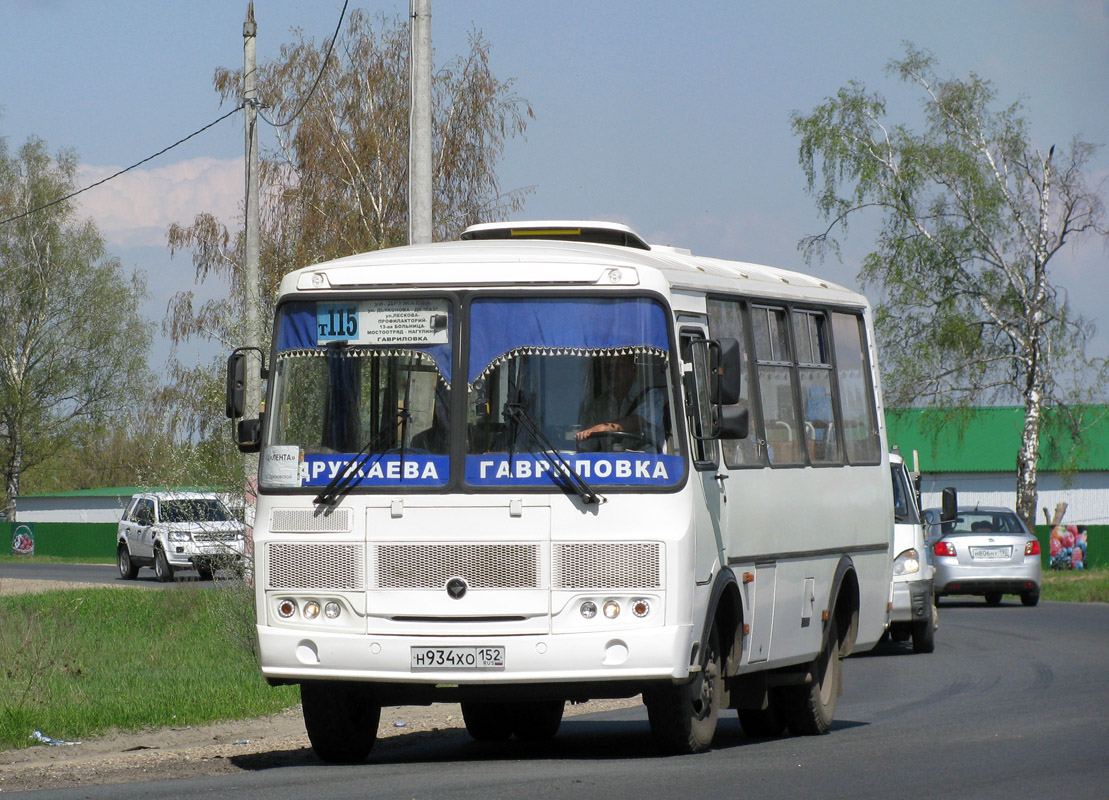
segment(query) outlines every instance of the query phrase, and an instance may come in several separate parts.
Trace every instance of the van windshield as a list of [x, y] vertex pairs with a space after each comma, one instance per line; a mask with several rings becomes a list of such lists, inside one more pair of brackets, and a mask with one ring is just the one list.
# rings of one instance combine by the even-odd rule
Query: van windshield
[[906, 468], [903, 464], [891, 464], [893, 496], [895, 521], [899, 523], [918, 524], [920, 520], [912, 486]]

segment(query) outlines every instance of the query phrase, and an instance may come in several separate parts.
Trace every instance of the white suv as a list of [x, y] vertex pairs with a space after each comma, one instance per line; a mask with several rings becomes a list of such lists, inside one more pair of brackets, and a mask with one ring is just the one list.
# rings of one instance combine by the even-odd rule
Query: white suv
[[152, 492], [133, 495], [118, 526], [117, 543], [117, 561], [121, 578], [127, 580], [133, 579], [141, 566], [153, 566], [158, 581], [172, 581], [175, 569], [196, 568], [202, 579], [209, 580], [217, 567], [242, 568], [245, 552], [245, 529], [215, 494], [191, 492]]

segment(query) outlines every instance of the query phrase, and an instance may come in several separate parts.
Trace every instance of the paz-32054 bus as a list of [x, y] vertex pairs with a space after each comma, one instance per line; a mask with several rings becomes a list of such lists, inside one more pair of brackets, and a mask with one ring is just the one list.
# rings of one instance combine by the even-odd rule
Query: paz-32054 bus
[[[307, 267], [283, 277], [266, 366], [265, 413], [237, 424], [239, 447], [261, 452], [254, 538], [257, 627], [262, 673], [272, 684], [299, 683], [307, 732], [317, 754], [326, 761], [361, 760], [374, 745], [381, 706], [460, 702], [467, 731], [478, 740], [543, 739], [556, 735], [566, 702], [642, 695], [653, 735], [663, 752], [696, 752], [711, 746], [720, 710], [734, 708], [749, 736], [826, 733], [841, 689], [841, 658], [877, 642], [888, 624], [893, 520], [888, 458], [869, 306], [858, 293], [795, 272], [695, 256], [682, 249], [649, 245], [624, 225], [583, 222], [477, 224], [457, 241], [382, 250]], [[229, 358], [228, 414], [242, 417], [244, 369], [258, 358], [240, 349]]]

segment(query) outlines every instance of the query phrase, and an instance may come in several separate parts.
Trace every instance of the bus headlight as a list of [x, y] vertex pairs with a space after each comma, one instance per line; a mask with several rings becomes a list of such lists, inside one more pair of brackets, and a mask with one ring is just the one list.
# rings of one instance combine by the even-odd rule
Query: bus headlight
[[341, 608], [340, 604], [334, 601], [328, 601], [324, 607], [324, 615], [329, 619], [335, 619], [339, 617], [341, 613]]
[[305, 603], [303, 611], [303, 614], [306, 619], [313, 619], [319, 615], [320, 611], [320, 604], [316, 601], [312, 600]]
[[604, 603], [603, 610], [604, 616], [609, 619], [615, 619], [620, 613], [620, 604], [614, 600], [609, 600]]
[[591, 601], [584, 601], [580, 607], [580, 612], [583, 618], [587, 619], [591, 619], [595, 617], [597, 613], [597, 605]]
[[297, 607], [295, 602], [290, 599], [283, 599], [278, 602], [277, 609], [278, 615], [286, 619], [291, 617], [296, 613]]
[[638, 618], [646, 617], [650, 612], [650, 605], [647, 599], [637, 599], [632, 601], [631, 605], [632, 613]]

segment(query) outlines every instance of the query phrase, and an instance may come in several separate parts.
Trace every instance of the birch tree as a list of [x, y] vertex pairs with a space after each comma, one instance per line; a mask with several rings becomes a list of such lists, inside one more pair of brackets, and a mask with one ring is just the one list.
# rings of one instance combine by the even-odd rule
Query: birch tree
[[13, 520], [22, 474], [66, 448], [70, 439], [90, 423], [102, 423], [146, 393], [150, 379], [145, 368], [151, 330], [138, 311], [146, 290], [141, 276], [125, 277], [118, 259], [109, 257], [94, 223], [77, 219], [68, 200], [39, 208], [75, 191], [77, 158], [71, 150], [52, 158], [41, 140], [31, 137], [12, 158], [0, 137], [0, 219], [9, 220], [0, 226], [0, 472], [4, 480], [8, 519]]
[[[279, 280], [287, 271], [332, 258], [404, 244], [407, 236], [407, 185], [409, 125], [408, 31], [406, 19], [373, 17], [355, 10], [339, 36], [324, 69], [329, 42], [316, 43], [296, 31], [293, 42], [282, 47], [278, 59], [258, 67], [258, 89], [274, 143], [261, 150], [261, 317], [271, 319]], [[451, 239], [470, 223], [500, 219], [521, 208], [526, 190], [501, 191], [496, 171], [507, 139], [525, 134], [532, 107], [512, 91], [513, 81], [496, 78], [489, 65], [490, 44], [474, 31], [466, 53], [448, 61], [433, 75], [434, 238]], [[218, 341], [226, 352], [244, 341], [240, 312], [244, 301], [242, 229], [232, 231], [206, 212], [187, 224], [172, 225], [167, 236], [171, 252], [190, 251], [198, 282], [217, 277], [231, 283], [229, 296], [195, 306], [193, 292], [179, 293], [171, 302], [163, 328], [175, 343], [196, 336]], [[191, 368], [172, 367], [180, 401], [189, 404], [190, 435], [202, 434], [218, 423], [223, 402], [207, 367]], [[225, 102], [241, 99], [242, 70], [219, 69], [213, 83]]]
[[[1108, 235], [1101, 187], [1090, 188], [1085, 170], [1098, 147], [1076, 136], [1063, 146], [1038, 147], [1032, 143], [1025, 110], [1019, 101], [998, 109], [992, 83], [972, 73], [967, 79], [937, 77], [934, 56], [907, 43], [904, 57], [890, 62], [886, 71], [919, 92], [924, 117], [921, 131], [887, 120], [885, 99], [854, 80], [809, 113], [792, 115], [792, 128], [800, 138], [799, 158], [810, 192], [829, 227], [799, 245], [807, 260], [838, 252], [849, 222], [868, 214], [881, 217], [874, 250], [863, 259], [859, 281], [877, 291], [876, 316], [888, 397], [895, 405], [966, 406], [1019, 402], [1024, 410], [1020, 447], [1015, 455], [1017, 512], [1030, 527], [1034, 524], [1040, 436], [1047, 413], [1060, 414], [1084, 400], [1083, 387], [1102, 387], [1107, 373], [1105, 361], [1086, 357], [1085, 347], [1095, 329], [1071, 309], [1067, 292], [1053, 279], [1053, 259], [1066, 247]], [[1104, 255], [1091, 267], [1104, 271]]]

